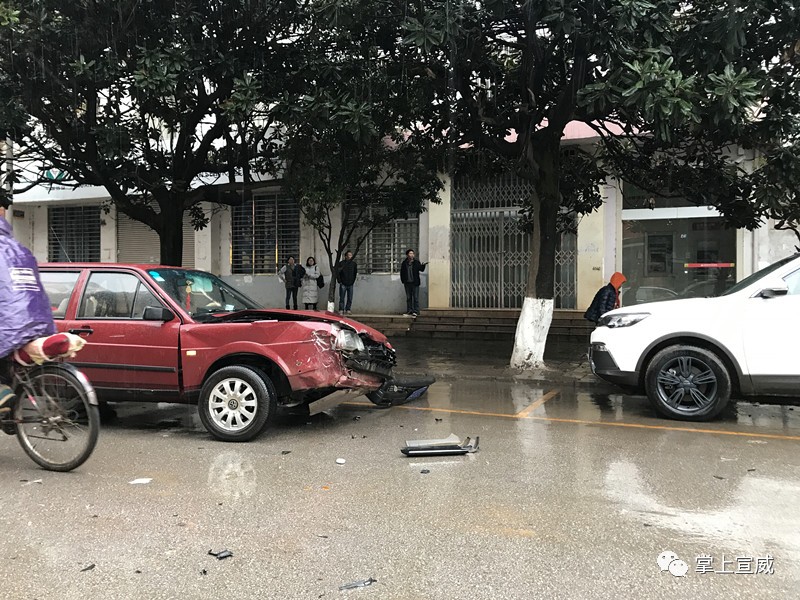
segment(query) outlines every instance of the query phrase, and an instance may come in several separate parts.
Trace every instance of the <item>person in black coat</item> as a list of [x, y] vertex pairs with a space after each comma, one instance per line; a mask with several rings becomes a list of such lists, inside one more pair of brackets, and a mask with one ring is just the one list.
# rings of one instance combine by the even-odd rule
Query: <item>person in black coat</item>
[[602, 315], [620, 306], [619, 291], [620, 287], [626, 281], [626, 277], [622, 273], [616, 272], [612, 276], [609, 283], [598, 290], [584, 316], [587, 320], [597, 323]]
[[302, 282], [305, 272], [303, 267], [295, 263], [295, 258], [291, 255], [287, 261], [286, 265], [282, 267], [278, 274], [279, 279], [284, 283], [286, 290], [286, 300], [285, 298], [286, 309], [290, 309], [290, 300], [293, 300], [293, 306], [294, 310], [298, 310], [297, 297], [298, 289], [302, 286]]
[[353, 259], [353, 252], [347, 251], [345, 255], [344, 260], [336, 265], [337, 279], [339, 286], [339, 312], [342, 314], [352, 314], [351, 310], [354, 290], [354, 286], [357, 276], [357, 264]]
[[419, 288], [421, 284], [419, 273], [425, 270], [427, 263], [421, 263], [415, 257], [415, 253], [413, 249], [408, 249], [406, 253], [406, 259], [401, 262], [400, 267], [400, 278], [405, 288], [407, 305], [406, 315], [417, 316], [419, 313]]

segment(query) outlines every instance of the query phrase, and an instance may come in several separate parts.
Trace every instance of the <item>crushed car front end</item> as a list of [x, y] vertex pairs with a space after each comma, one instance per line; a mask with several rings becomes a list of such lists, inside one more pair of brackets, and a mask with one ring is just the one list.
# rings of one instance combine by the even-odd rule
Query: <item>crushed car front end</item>
[[392, 370], [396, 363], [395, 351], [382, 335], [374, 336], [366, 332], [358, 333], [355, 328], [345, 324], [329, 323], [321, 323], [313, 330], [314, 352], [304, 357], [305, 368], [299, 368], [296, 373], [288, 375], [293, 390], [298, 391], [324, 388], [349, 389], [364, 394], [377, 390], [388, 379], [392, 378]]

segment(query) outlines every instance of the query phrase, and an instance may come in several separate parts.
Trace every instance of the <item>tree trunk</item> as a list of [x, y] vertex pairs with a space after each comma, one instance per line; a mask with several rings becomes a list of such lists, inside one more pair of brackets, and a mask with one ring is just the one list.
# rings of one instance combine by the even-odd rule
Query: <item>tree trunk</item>
[[544, 363], [544, 354], [548, 331], [552, 321], [554, 301], [555, 256], [557, 245], [557, 214], [560, 206], [559, 185], [559, 141], [555, 140], [544, 147], [534, 149], [532, 154], [538, 171], [531, 200], [533, 211], [533, 230], [531, 234], [531, 245], [532, 253], [529, 264], [527, 289], [515, 335], [515, 342], [510, 364], [512, 368], [525, 369], [541, 367]]
[[336, 294], [338, 275], [338, 270], [336, 267], [341, 259], [340, 257], [334, 265], [332, 260], [331, 263], [331, 278], [328, 295], [327, 310], [330, 312], [335, 312], [336, 308]]
[[335, 312], [336, 306], [336, 293], [337, 281], [335, 272], [335, 269], [331, 269], [332, 271], [331, 279], [329, 287], [327, 306], [327, 310], [330, 312]]
[[160, 228], [158, 232], [160, 240], [160, 261], [162, 265], [180, 267], [182, 263], [183, 243], [183, 220], [185, 215], [179, 198], [172, 197], [164, 202], [159, 202], [160, 208]]

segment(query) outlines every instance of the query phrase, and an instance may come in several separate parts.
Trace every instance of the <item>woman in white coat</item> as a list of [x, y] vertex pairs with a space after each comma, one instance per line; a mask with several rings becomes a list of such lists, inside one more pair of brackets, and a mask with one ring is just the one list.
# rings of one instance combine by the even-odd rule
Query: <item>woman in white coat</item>
[[320, 272], [315, 260], [313, 257], [309, 257], [306, 262], [304, 279], [302, 289], [302, 301], [306, 310], [317, 310], [318, 296], [319, 289], [317, 281], [320, 275]]

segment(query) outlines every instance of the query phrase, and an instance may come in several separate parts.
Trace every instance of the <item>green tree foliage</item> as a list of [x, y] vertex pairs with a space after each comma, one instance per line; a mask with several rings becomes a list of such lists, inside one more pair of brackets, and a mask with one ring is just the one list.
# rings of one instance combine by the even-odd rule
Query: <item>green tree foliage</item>
[[[552, 299], [558, 220], [565, 204], [575, 206], [575, 190], [587, 190], [586, 183], [604, 173], [617, 175], [644, 188], [683, 194], [693, 202], [717, 206], [731, 225], [755, 227], [764, 216], [797, 215], [796, 172], [785, 168], [797, 161], [798, 101], [798, 38], [800, 14], [795, 1], [705, 0], [701, 2], [630, 0], [458, 0], [432, 0], [406, 5], [405, 40], [418, 49], [418, 60], [436, 76], [430, 82], [440, 101], [451, 107], [448, 122], [453, 147], [470, 146], [472, 153], [492, 156], [482, 164], [505, 163], [531, 182], [533, 191], [525, 210], [533, 225], [534, 246], [527, 296]], [[582, 172], [563, 160], [562, 135], [570, 121], [581, 121], [594, 129], [601, 139], [596, 168]], [[744, 171], [732, 151], [733, 147], [756, 149], [766, 157], [755, 174]], [[590, 194], [579, 195], [579, 211], [592, 208], [597, 199]]]
[[0, 13], [0, 40], [5, 51], [0, 56], [0, 117], [22, 152], [39, 162], [34, 182], [51, 167], [67, 173], [73, 185], [103, 185], [119, 211], [148, 225], [160, 235], [162, 263], [181, 264], [183, 217], [187, 211], [198, 229], [207, 223], [199, 203], [205, 201], [236, 204], [252, 185], [253, 173], [268, 173], [272, 167], [274, 131], [269, 105], [287, 85], [286, 69], [302, 60], [297, 23], [302, 10], [296, 2], [269, 0], [107, 0], [64, 2], [60, 0], [6, 0]]
[[[371, 0], [340, 1], [326, 0], [315, 3], [307, 27], [314, 32], [304, 47], [306, 61], [290, 76], [299, 85], [286, 93], [276, 112], [284, 126], [285, 183], [299, 203], [305, 220], [315, 228], [324, 246], [332, 271], [348, 249], [356, 256], [370, 231], [393, 220], [421, 213], [428, 202], [437, 202], [441, 182], [438, 175], [443, 166], [444, 133], [430, 126], [441, 122], [432, 91], [419, 80], [428, 75], [405, 66], [417, 52], [403, 43], [399, 26], [403, 13], [386, 14]], [[335, 286], [330, 286], [330, 301], [334, 298]]]

